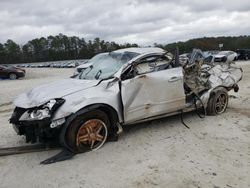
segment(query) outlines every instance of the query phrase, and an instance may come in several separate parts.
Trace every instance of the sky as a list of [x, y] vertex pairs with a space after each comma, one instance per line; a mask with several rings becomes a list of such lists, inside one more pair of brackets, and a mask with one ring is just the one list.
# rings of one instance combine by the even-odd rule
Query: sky
[[185, 0], [86, 0], [0, 0], [0, 43], [4, 43], [7, 39], [11, 39], [20, 44], [26, 43], [29, 40], [40, 37], [45, 37], [62, 33], [69, 36], [76, 36], [87, 39], [93, 39], [97, 37], [109, 41], [114, 41], [118, 43], [137, 43], [141, 45], [151, 45], [155, 43], [165, 44], [178, 41], [183, 41], [194, 38], [205, 37], [250, 35], [250, 4], [249, 0], [193, 0], [191, 1]]

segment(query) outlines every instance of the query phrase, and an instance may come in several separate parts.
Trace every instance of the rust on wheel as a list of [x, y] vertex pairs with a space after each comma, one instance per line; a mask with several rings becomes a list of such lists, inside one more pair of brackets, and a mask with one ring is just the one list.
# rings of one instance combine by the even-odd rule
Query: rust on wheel
[[225, 110], [227, 106], [228, 99], [226, 95], [226, 94], [223, 93], [219, 95], [216, 100], [215, 106], [215, 110], [217, 114], [223, 113]]
[[100, 148], [105, 142], [107, 138], [107, 127], [104, 122], [98, 119], [92, 119], [87, 121], [79, 128], [76, 138], [76, 143], [77, 147], [80, 147], [81, 145], [90, 146], [88, 147], [92, 150], [96, 150]]

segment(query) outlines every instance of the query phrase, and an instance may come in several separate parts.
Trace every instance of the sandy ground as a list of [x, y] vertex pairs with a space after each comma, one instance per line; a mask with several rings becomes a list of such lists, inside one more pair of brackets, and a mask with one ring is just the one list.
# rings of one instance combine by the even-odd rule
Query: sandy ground
[[[192, 187], [233, 188], [238, 187], [243, 188], [250, 187], [250, 89], [250, 62], [237, 62], [243, 66], [244, 77], [240, 84], [240, 91], [235, 95], [232, 91], [229, 104], [227, 112], [219, 116], [212, 116], [201, 119], [193, 112], [184, 115], [185, 122], [189, 125], [190, 129], [185, 128], [181, 123], [179, 115], [138, 125], [125, 130], [117, 142], [110, 142], [98, 151], [77, 155], [71, 160], [48, 165], [39, 165], [39, 162], [57, 153], [59, 151], [49, 151], [4, 157], [0, 158], [0, 188], [11, 187], [84, 187], [88, 188], [99, 187], [107, 188], [128, 187], [180, 187], [187, 188]], [[8, 121], [13, 109], [11, 102], [16, 95], [39, 84], [46, 83], [68, 77], [73, 73], [73, 69], [48, 69], [27, 69], [27, 75], [25, 79], [13, 81], [7, 80], [0, 80], [0, 147], [24, 144], [24, 138], [17, 136]]]

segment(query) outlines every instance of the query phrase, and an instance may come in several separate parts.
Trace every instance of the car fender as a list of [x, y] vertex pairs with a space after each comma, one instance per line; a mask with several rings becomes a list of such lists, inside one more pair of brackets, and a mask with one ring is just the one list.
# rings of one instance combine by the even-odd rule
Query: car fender
[[[120, 91], [118, 81], [115, 82], [115, 83], [108, 87], [110, 80], [105, 80], [107, 81], [102, 81], [100, 84], [95, 87], [90, 88], [86, 90], [74, 93], [70, 95], [63, 97], [64, 100], [65, 98], [65, 103], [56, 111], [52, 120], [56, 120], [62, 118], [64, 118], [90, 106], [96, 105], [100, 104], [109, 106], [113, 108], [116, 112], [118, 115], [119, 122], [123, 121], [122, 111], [122, 107], [120, 95]], [[99, 95], [100, 91], [102, 94], [102, 96]]]
[[66, 118], [66, 121], [61, 129], [59, 137], [60, 144], [65, 147], [69, 149], [71, 148], [66, 144], [65, 137], [67, 131], [73, 120], [78, 116], [91, 111], [98, 109], [105, 112], [109, 118], [111, 127], [110, 126], [109, 138], [112, 140], [117, 140], [117, 133], [119, 129], [118, 126], [119, 116], [117, 111], [112, 107], [107, 104], [92, 104], [81, 109], [75, 113], [72, 114]]

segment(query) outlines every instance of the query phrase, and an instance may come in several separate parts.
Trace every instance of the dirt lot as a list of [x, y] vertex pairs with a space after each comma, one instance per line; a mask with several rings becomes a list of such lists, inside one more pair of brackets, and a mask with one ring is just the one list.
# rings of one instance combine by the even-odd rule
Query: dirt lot
[[[59, 151], [51, 151], [4, 157], [0, 157], [0, 187], [68, 187], [84, 187], [88, 188], [99, 187], [115, 188], [120, 187], [185, 187], [198, 187], [227, 188], [238, 187], [243, 188], [250, 187], [250, 66], [250, 62], [237, 62], [243, 66], [244, 77], [240, 84], [240, 91], [236, 94], [232, 92], [230, 99], [228, 110], [221, 116], [208, 117], [201, 119], [193, 112], [184, 115], [185, 122], [189, 125], [190, 129], [185, 128], [181, 123], [180, 116], [171, 117], [142, 124], [125, 130], [118, 142], [107, 143], [103, 148], [97, 151], [78, 155], [71, 160], [43, 166], [39, 162], [57, 153]], [[11, 102], [16, 95], [37, 85], [68, 77], [73, 73], [73, 69], [27, 69], [27, 75], [25, 79], [15, 81], [5, 80], [0, 80], [0, 147], [24, 144], [24, 138], [17, 136], [8, 121], [13, 109]]]

